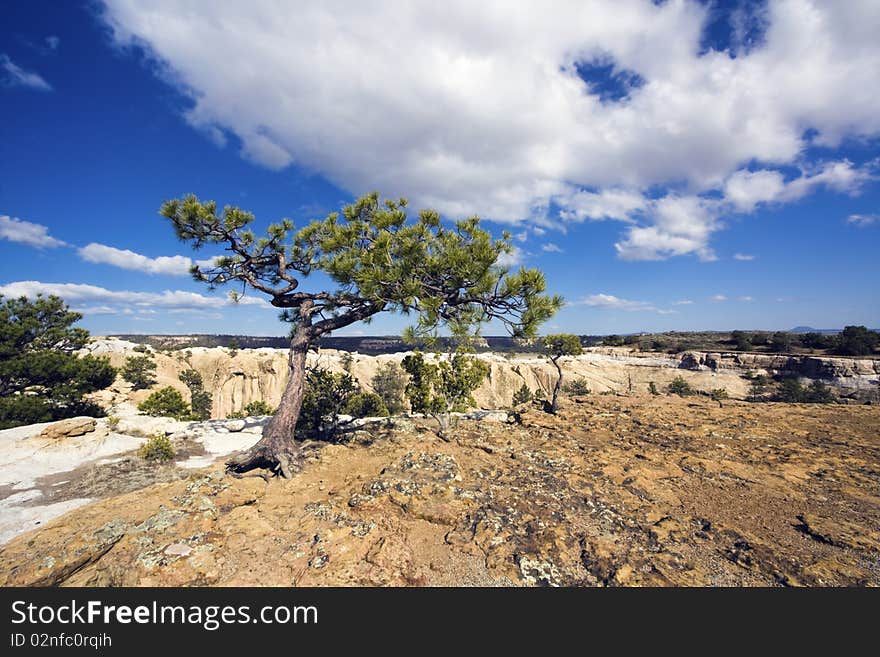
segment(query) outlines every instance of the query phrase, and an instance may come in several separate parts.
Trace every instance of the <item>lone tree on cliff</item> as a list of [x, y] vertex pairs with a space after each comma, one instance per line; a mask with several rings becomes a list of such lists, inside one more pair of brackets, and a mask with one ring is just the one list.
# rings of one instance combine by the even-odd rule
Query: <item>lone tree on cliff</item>
[[546, 336], [543, 341], [544, 352], [557, 370], [558, 376], [552, 392], [552, 397], [548, 409], [550, 413], [556, 413], [558, 409], [558, 395], [563, 383], [563, 373], [559, 362], [562, 357], [567, 356], [576, 356], [583, 353], [581, 342], [578, 336], [571, 334], [556, 334]]
[[[255, 215], [228, 205], [219, 215], [215, 202], [202, 202], [192, 195], [164, 203], [160, 213], [171, 221], [178, 237], [198, 249], [207, 244], [225, 244], [229, 255], [216, 259], [211, 268], [192, 267], [192, 275], [212, 288], [225, 283], [237, 283], [268, 295], [271, 305], [283, 309], [281, 318], [292, 323], [289, 357], [290, 377], [275, 415], [265, 427], [260, 441], [244, 454], [227, 462], [228, 470], [239, 473], [262, 466], [288, 478], [301, 462], [301, 448], [293, 438], [303, 399], [308, 348], [324, 335], [386, 311], [417, 315], [415, 333], [431, 335], [443, 324], [458, 332], [497, 319], [515, 336], [535, 336], [538, 326], [561, 307], [561, 297], [544, 295], [545, 281], [541, 271], [522, 268], [513, 274], [498, 264], [499, 257], [512, 251], [508, 235], [494, 241], [475, 216], [444, 228], [436, 211], [422, 210], [417, 221], [407, 222], [406, 199], [381, 201], [374, 192], [343, 208], [341, 217], [335, 212], [296, 231], [290, 219], [269, 226], [267, 236], [258, 238], [248, 228]], [[300, 282], [319, 271], [336, 283], [334, 291], [300, 292]]]

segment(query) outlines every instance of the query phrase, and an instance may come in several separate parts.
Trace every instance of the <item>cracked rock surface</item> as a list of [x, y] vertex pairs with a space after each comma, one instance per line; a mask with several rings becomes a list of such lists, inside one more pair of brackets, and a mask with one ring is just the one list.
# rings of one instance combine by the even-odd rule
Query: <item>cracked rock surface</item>
[[756, 404], [662, 397], [590, 396], [566, 400], [558, 417], [530, 407], [521, 411], [521, 424], [462, 422], [448, 443], [424, 429], [380, 430], [355, 445], [328, 445], [315, 454], [292, 480], [235, 479], [217, 466], [78, 508], [0, 547], [0, 585], [148, 586], [223, 585], [520, 585], [545, 586], [666, 585], [880, 585], [880, 408], [873, 406]]

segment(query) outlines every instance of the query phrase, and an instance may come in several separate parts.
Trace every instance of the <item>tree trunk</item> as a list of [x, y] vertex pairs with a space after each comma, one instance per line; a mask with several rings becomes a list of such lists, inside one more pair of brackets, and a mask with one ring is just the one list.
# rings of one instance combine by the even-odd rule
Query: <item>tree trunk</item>
[[289, 378], [277, 410], [263, 430], [262, 438], [255, 445], [242, 455], [229, 460], [227, 464], [227, 470], [234, 473], [240, 473], [257, 468], [268, 468], [284, 478], [289, 478], [300, 468], [302, 460], [302, 450], [295, 440], [294, 435], [304, 396], [307, 354], [311, 339], [309, 321], [304, 321], [296, 330], [290, 344], [289, 361]]
[[558, 372], [558, 377], [553, 390], [550, 408], [550, 412], [555, 414], [558, 409], [558, 395], [562, 385], [563, 377], [563, 373], [557, 357], [557, 359], [551, 359]]

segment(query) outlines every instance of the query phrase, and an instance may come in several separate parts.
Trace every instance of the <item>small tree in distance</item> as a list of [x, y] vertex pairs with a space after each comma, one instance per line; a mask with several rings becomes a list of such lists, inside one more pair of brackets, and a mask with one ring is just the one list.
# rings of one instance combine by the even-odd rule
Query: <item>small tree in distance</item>
[[411, 378], [405, 390], [413, 411], [431, 416], [439, 423], [438, 436], [446, 441], [452, 412], [462, 412], [475, 403], [472, 395], [489, 373], [489, 365], [475, 357], [459, 351], [448, 360], [439, 360], [433, 363], [426, 361], [422, 353], [418, 351], [403, 358], [402, 366]]
[[548, 408], [549, 412], [556, 413], [558, 409], [558, 395], [562, 386], [563, 378], [563, 373], [559, 362], [562, 357], [581, 355], [583, 351], [579, 337], [572, 334], [554, 334], [546, 336], [543, 340], [543, 349], [545, 354], [549, 359], [557, 370], [558, 376], [552, 392], [552, 396]]
[[124, 365], [120, 373], [123, 379], [131, 384], [134, 390], [148, 389], [156, 383], [155, 371], [157, 366], [151, 356], [130, 356], [126, 360]]

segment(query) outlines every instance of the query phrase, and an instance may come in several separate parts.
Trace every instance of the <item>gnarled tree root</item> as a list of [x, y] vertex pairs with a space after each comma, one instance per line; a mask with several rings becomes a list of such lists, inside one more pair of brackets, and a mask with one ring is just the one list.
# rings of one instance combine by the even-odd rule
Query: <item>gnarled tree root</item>
[[[307, 451], [321, 448], [323, 443], [312, 441], [285, 446], [279, 449], [270, 447], [259, 443], [250, 449], [230, 458], [226, 463], [226, 472], [240, 478], [243, 474], [252, 470], [263, 469], [271, 471], [272, 475], [288, 479], [302, 469], [304, 455]], [[258, 473], [257, 475], [268, 481], [268, 476]]]
[[226, 471], [231, 474], [239, 476], [246, 472], [257, 469], [266, 469], [271, 471], [274, 475], [289, 479], [302, 468], [302, 450], [294, 446], [277, 449], [270, 449], [258, 444], [249, 450], [231, 458], [226, 463]]

